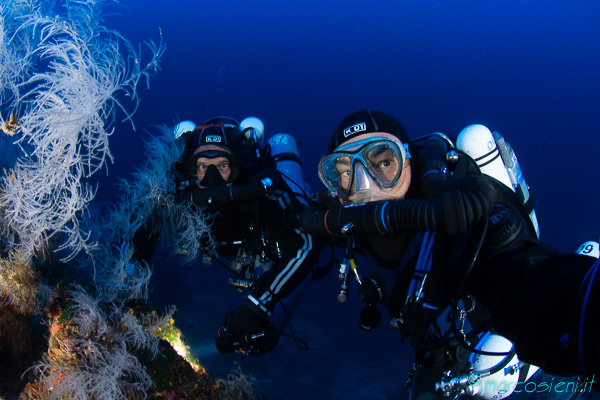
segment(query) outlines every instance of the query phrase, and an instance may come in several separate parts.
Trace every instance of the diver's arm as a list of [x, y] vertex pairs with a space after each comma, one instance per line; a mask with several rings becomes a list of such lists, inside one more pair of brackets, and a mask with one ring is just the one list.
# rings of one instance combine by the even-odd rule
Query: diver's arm
[[[572, 254], [558, 254], [552, 249], [543, 245], [524, 246], [524, 247], [493, 258], [490, 262], [481, 262], [473, 271], [468, 290], [475, 295], [478, 301], [492, 313], [495, 329], [514, 343], [518, 355], [521, 360], [540, 366], [546, 372], [559, 375], [568, 376], [583, 374], [579, 359], [580, 353], [594, 360], [587, 363], [596, 365], [589, 368], [588, 374], [600, 374], [598, 360], [600, 359], [598, 325], [600, 302], [589, 302], [585, 311], [582, 306], [581, 300], [584, 289], [584, 278], [595, 260], [590, 257]], [[594, 335], [596, 339], [590, 344], [585, 342], [580, 352], [578, 340], [580, 333]], [[580, 324], [581, 312], [586, 312], [593, 317], [588, 319], [588, 324]]]
[[[598, 319], [600, 304], [593, 290], [590, 297], [585, 294], [587, 285], [584, 278], [595, 260], [591, 257], [572, 254], [559, 254], [555, 249], [540, 243], [534, 230], [529, 225], [529, 218], [521, 212], [522, 208], [518, 200], [497, 203], [488, 222], [484, 241], [480, 251], [473, 256], [474, 268], [465, 270], [465, 265], [454, 265], [455, 276], [464, 276], [465, 292], [474, 295], [478, 302], [491, 312], [496, 330], [513, 342], [520, 359], [538, 366], [547, 372], [565, 376], [582, 374], [581, 355], [585, 355], [584, 363], [590, 365], [588, 373], [598, 372], [600, 356], [598, 345], [600, 338]], [[587, 297], [589, 301], [585, 306], [582, 300]], [[589, 317], [581, 319], [581, 315]]]
[[393, 236], [404, 231], [428, 231], [454, 234], [465, 231], [469, 226], [488, 217], [497, 199], [503, 195], [494, 180], [481, 174], [473, 160], [463, 153], [453, 167], [454, 173], [448, 178], [447, 152], [446, 143], [438, 138], [431, 138], [419, 150], [419, 156], [415, 163], [419, 170], [418, 176], [423, 198], [382, 201], [363, 204], [354, 204], [325, 211], [310, 209], [302, 215], [300, 224], [311, 233], [360, 235]]
[[305, 288], [312, 278], [311, 272], [318, 259], [321, 248], [320, 240], [316, 242], [314, 237], [301, 229], [288, 226], [285, 221], [288, 207], [298, 206], [298, 202], [285, 182], [266, 200], [262, 200], [261, 205], [267, 215], [260, 219], [261, 228], [276, 233], [270, 237], [277, 243], [280, 255], [270, 269], [262, 274], [253, 284], [252, 291], [244, 305], [227, 315], [220, 331], [220, 336], [217, 340], [217, 349], [221, 352], [241, 351], [257, 355], [268, 353], [276, 344], [301, 298]]
[[186, 201], [190, 201], [200, 206], [215, 205], [223, 205], [238, 202], [249, 202], [263, 199], [271, 195], [276, 190], [286, 184], [280, 174], [277, 170], [265, 170], [253, 177], [249, 183], [237, 183], [207, 188], [200, 188], [197, 180], [184, 182], [178, 189], [177, 198], [177, 202]]
[[272, 310], [276, 303], [286, 298], [300, 286], [311, 273], [318, 259], [319, 254], [322, 248], [322, 238], [314, 236], [291, 223], [291, 215], [296, 213], [303, 208], [296, 195], [281, 176], [280, 171], [273, 169], [263, 170], [254, 179], [263, 179], [268, 176], [274, 183], [274, 192], [267, 200], [261, 200], [261, 207], [263, 211], [261, 222], [265, 228], [273, 233], [280, 255], [270, 270], [262, 274], [254, 285], [253, 298], [268, 309]]
[[254, 290], [251, 295], [250, 303], [260, 302], [254, 306], [263, 307], [270, 311], [277, 305], [277, 302], [282, 301], [298, 289], [309, 276], [317, 262], [322, 246], [321, 238], [312, 236], [301, 229], [295, 229], [293, 235], [286, 237], [282, 244], [282, 259], [275, 263], [273, 267], [262, 275], [260, 277], [254, 285]]
[[441, 189], [439, 197], [431, 199], [408, 199], [372, 202], [325, 210], [307, 209], [301, 214], [300, 225], [310, 233], [321, 234], [335, 234], [391, 236], [407, 230], [416, 231], [429, 231], [453, 234], [466, 230], [468, 226], [487, 217], [493, 208], [496, 196], [495, 186], [490, 178], [480, 175], [468, 175], [443, 182], [446, 187]]

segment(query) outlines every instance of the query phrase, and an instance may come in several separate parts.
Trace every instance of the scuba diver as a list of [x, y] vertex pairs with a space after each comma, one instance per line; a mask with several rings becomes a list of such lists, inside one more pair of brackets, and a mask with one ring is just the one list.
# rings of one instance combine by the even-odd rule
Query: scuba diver
[[[216, 117], [196, 126], [187, 120], [179, 124], [174, 133], [187, 143], [181, 161], [176, 167], [181, 180], [178, 184], [178, 201], [192, 203], [203, 208], [208, 213], [212, 239], [202, 244], [203, 262], [207, 264], [216, 261], [231, 273], [230, 283], [240, 290], [249, 290], [246, 303], [226, 315], [215, 343], [218, 351], [222, 353], [240, 352], [255, 355], [265, 354], [273, 348], [289, 323], [289, 319], [307, 285], [313, 277], [321, 247], [320, 242], [302, 229], [293, 225], [288, 216], [299, 212], [309, 199], [308, 188], [304, 181], [296, 141], [288, 134], [273, 135], [266, 146], [260, 146], [265, 127], [258, 118], [248, 117], [240, 123], [229, 117]], [[229, 260], [228, 264], [222, 262], [223, 257]], [[304, 344], [298, 338], [295, 343]]]
[[[366, 109], [350, 114], [339, 123], [331, 138], [327, 154], [319, 161], [319, 177], [328, 190], [319, 193], [321, 207], [308, 207], [301, 214], [297, 223], [310, 233], [327, 237], [346, 252], [340, 266], [341, 291], [338, 300], [345, 301], [352, 279], [357, 281], [359, 295], [366, 305], [360, 314], [359, 326], [364, 330], [373, 329], [381, 323], [381, 307], [389, 314], [390, 325], [399, 330], [403, 341], [409, 339], [415, 351], [415, 363], [409, 380], [412, 396], [421, 399], [444, 398], [472, 398], [501, 399], [513, 394], [518, 395], [539, 367], [544, 374], [533, 395], [529, 389], [525, 394], [537, 397], [576, 396], [590, 391], [600, 364], [598, 313], [598, 265], [594, 258], [576, 254], [562, 254], [539, 242], [533, 201], [514, 158], [503, 160], [498, 149], [499, 140], [481, 125], [468, 126], [458, 137], [459, 146], [445, 134], [437, 133], [411, 141], [401, 123], [385, 113]], [[494, 162], [499, 162], [504, 176], [494, 174]], [[475, 159], [470, 156], [476, 148], [483, 149]], [[488, 137], [482, 137], [481, 130], [487, 131]]]

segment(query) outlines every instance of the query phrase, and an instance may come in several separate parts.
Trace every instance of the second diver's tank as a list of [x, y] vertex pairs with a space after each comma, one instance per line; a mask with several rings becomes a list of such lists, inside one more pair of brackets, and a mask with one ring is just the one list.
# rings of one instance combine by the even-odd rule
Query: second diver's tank
[[253, 140], [257, 145], [262, 146], [262, 140], [264, 136], [264, 124], [261, 119], [251, 116], [245, 118], [240, 122], [239, 126], [242, 132], [248, 140]]
[[183, 134], [187, 132], [191, 132], [195, 130], [196, 126], [197, 125], [193, 122], [188, 120], [185, 120], [180, 122], [175, 126], [173, 134], [174, 134], [174, 138], [177, 139]]
[[285, 133], [279, 133], [274, 135], [267, 141], [271, 149], [271, 154], [277, 163], [277, 169], [282, 175], [286, 182], [302, 203], [307, 204], [307, 199], [311, 191], [304, 178], [303, 171], [296, 140], [290, 135]]

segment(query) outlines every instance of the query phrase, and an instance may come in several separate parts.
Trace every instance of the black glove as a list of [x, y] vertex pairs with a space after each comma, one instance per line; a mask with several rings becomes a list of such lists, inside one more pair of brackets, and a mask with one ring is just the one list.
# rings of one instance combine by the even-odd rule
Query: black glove
[[306, 207], [300, 203], [292, 203], [285, 208], [284, 213], [284, 224], [291, 229], [301, 228], [301, 224], [300, 222], [302, 213]]
[[443, 187], [443, 183], [446, 179], [447, 166], [446, 155], [448, 150], [445, 142], [436, 136], [427, 140], [421, 148], [419, 153], [420, 163], [420, 169], [422, 184], [422, 191], [425, 198], [433, 198], [438, 197]]
[[174, 203], [177, 204], [181, 204], [189, 202], [191, 202], [193, 198], [191, 190], [187, 188], [183, 190], [178, 190], [174, 195]]
[[227, 314], [219, 330], [219, 337], [216, 339], [215, 344], [218, 351], [223, 354], [228, 354], [234, 352], [239, 352], [254, 355], [262, 355], [267, 353], [275, 347], [280, 337], [275, 328], [264, 313], [255, 312], [247, 306], [241, 306]]
[[377, 327], [380, 323], [382, 318], [380, 313], [375, 305], [369, 305], [362, 309], [360, 315], [360, 319], [359, 328], [364, 331], [369, 331]]
[[280, 189], [286, 184], [281, 174], [278, 170], [274, 169], [264, 169], [250, 178], [250, 183], [259, 182], [266, 178], [270, 179], [273, 183], [275, 189]]
[[446, 155], [448, 151], [447, 146], [445, 141], [438, 137], [432, 137], [425, 142], [419, 151], [421, 173], [424, 174], [432, 170], [439, 170], [444, 168], [447, 166], [446, 161]]

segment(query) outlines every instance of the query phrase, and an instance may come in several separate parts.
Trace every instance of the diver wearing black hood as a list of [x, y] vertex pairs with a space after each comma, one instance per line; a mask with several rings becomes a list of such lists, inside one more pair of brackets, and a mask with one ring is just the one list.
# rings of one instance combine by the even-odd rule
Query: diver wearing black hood
[[[468, 378], [476, 375], [479, 383], [487, 376], [513, 369], [505, 378], [520, 382], [518, 359], [515, 369], [510, 364], [516, 351], [520, 359], [538, 366], [548, 373], [567, 376], [599, 373], [598, 328], [590, 313], [599, 306], [582, 307], [582, 293], [594, 283], [588, 271], [594, 262], [592, 258], [575, 255], [560, 255], [553, 249], [538, 242], [534, 226], [517, 195], [500, 181], [482, 174], [472, 158], [452, 147], [449, 137], [437, 134], [412, 143], [401, 124], [391, 116], [374, 110], [362, 110], [349, 115], [338, 124], [329, 143], [329, 153], [319, 162], [319, 176], [329, 192], [337, 195], [338, 205], [324, 209], [305, 209], [299, 224], [309, 232], [328, 236], [347, 248], [346, 255], [355, 275], [361, 276], [359, 292], [366, 306], [361, 313], [360, 327], [368, 331], [381, 322], [378, 305], [388, 312], [391, 322], [416, 350], [416, 371], [425, 367], [437, 369], [437, 380], [422, 386], [416, 382], [419, 398], [447, 397], [463, 394], [477, 396], [482, 395]], [[497, 332], [514, 343], [513, 353], [503, 350], [504, 364], [478, 374], [459, 375], [467, 365], [468, 353], [486, 355], [474, 348], [483, 332]], [[365, 252], [376, 261], [368, 276], [356, 267], [353, 254]], [[496, 399], [510, 394], [498, 392]], [[577, 324], [585, 319], [587, 326]]]
[[[217, 245], [216, 251], [219, 255], [233, 260], [228, 268], [234, 276], [232, 283], [240, 287], [250, 287], [251, 291], [246, 304], [228, 314], [219, 330], [219, 337], [216, 342], [217, 348], [222, 354], [236, 351], [256, 355], [265, 354], [275, 346], [283, 332], [317, 261], [320, 247], [306, 231], [290, 225], [286, 219], [291, 211], [300, 208], [299, 200], [276, 168], [276, 163], [268, 148], [261, 148], [241, 130], [239, 124], [231, 118], [219, 117], [205, 122], [192, 133], [186, 170], [189, 181], [180, 187], [179, 194], [181, 201], [188, 200], [206, 209], [211, 216], [208, 222], [211, 227], [211, 233]], [[207, 254], [209, 250], [207, 245], [203, 252]]]
[[[175, 139], [185, 141], [184, 153], [174, 166], [177, 191], [175, 201], [192, 207], [199, 206], [207, 213], [206, 223], [210, 228], [210, 238], [206, 237], [200, 245], [204, 263], [216, 262], [229, 271], [231, 284], [239, 291], [250, 291], [246, 304], [227, 314], [219, 331], [216, 346], [221, 353], [239, 352], [256, 355], [266, 354], [275, 346], [286, 328], [300, 298], [313, 276], [321, 246], [311, 235], [291, 224], [289, 216], [301, 209], [299, 198], [305, 195], [291, 189], [277, 169], [278, 165], [268, 146], [260, 147], [253, 127], [242, 128], [236, 120], [228, 117], [215, 117], [198, 126], [189, 121], [182, 121], [175, 129]], [[158, 239], [149, 222], [135, 233], [133, 240], [136, 249], [135, 258], [149, 262]], [[303, 190], [303, 177], [291, 181]]]

